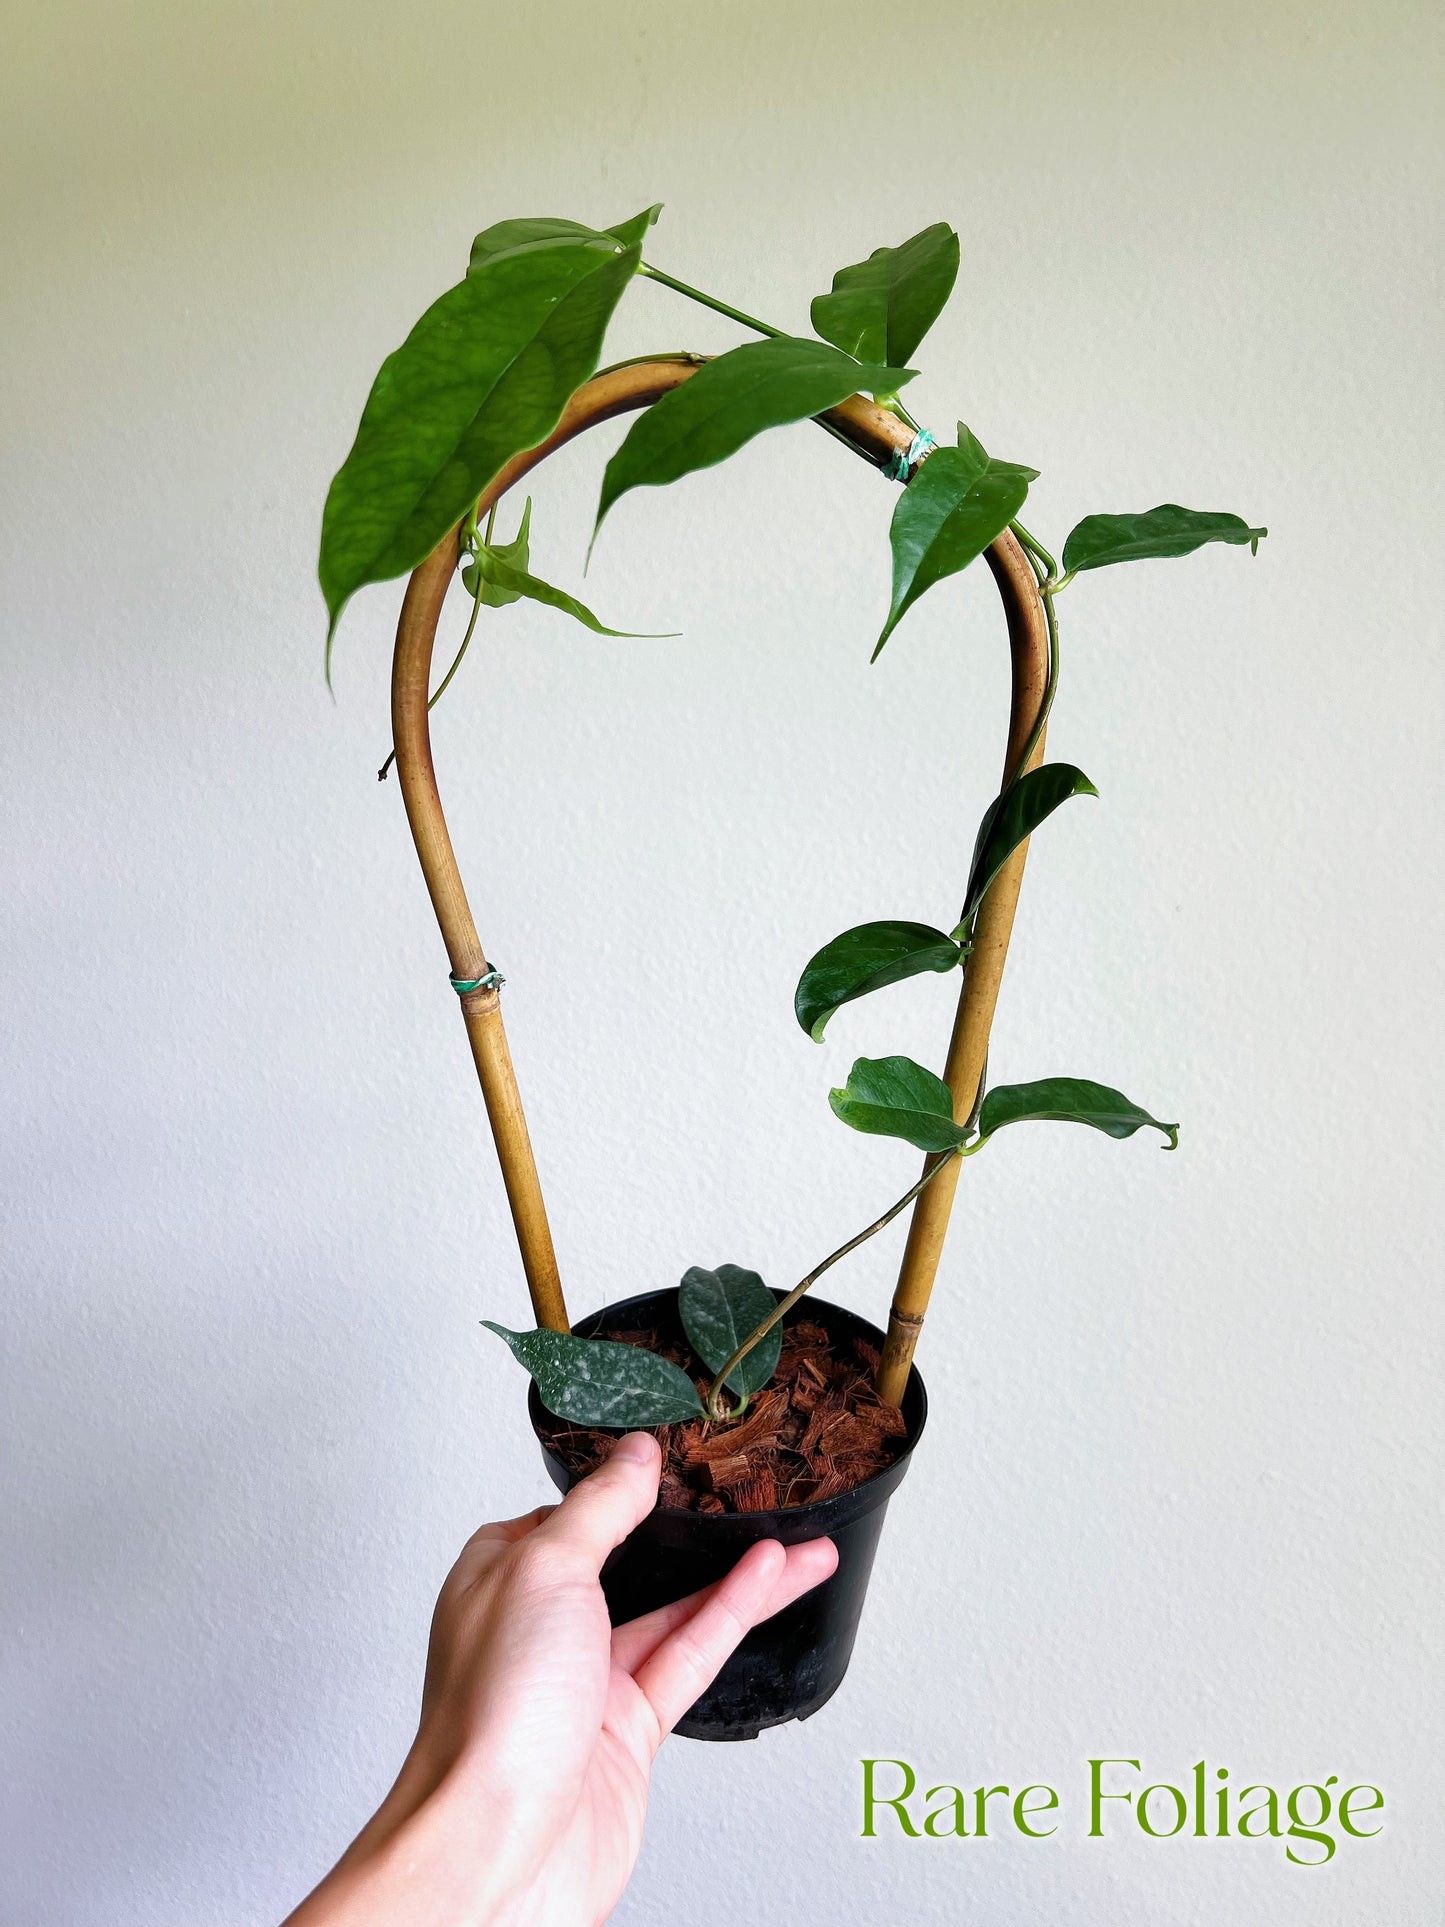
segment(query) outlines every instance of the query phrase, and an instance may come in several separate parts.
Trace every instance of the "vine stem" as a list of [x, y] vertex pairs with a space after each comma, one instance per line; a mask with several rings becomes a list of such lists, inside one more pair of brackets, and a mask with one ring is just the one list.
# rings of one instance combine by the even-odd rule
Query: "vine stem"
[[820, 1277], [838, 1262], [883, 1229], [916, 1199], [942, 1170], [956, 1158], [977, 1147], [961, 1147], [938, 1155], [937, 1160], [926, 1168], [921, 1178], [881, 1216], [829, 1255], [780, 1300], [773, 1312], [744, 1340], [718, 1373], [710, 1389], [706, 1403], [708, 1417], [716, 1421], [739, 1414], [747, 1401], [729, 1413], [722, 1410], [721, 1397], [727, 1379], [752, 1349], [769, 1333]]
[[1059, 633], [1053, 598], [1057, 585], [1049, 579], [1040, 582], [1040, 596], [1043, 604], [1048, 634], [1048, 675], [1044, 694], [1036, 722], [1017, 763], [1012, 781], [1016, 781], [1027, 769], [1045, 731], [1056, 693], [1060, 666]]
[[1020, 522], [1016, 519], [1009, 525], [1025, 549], [1042, 563], [1046, 576], [1053, 577], [1058, 573], [1057, 566], [1053, 558]]
[[758, 333], [771, 338], [781, 338], [787, 333], [693, 287], [645, 262], [640, 262], [637, 273], [668, 287], [694, 301], [740, 323]]
[[617, 372], [639, 366], [663, 363], [675, 363], [699, 367], [712, 357], [689, 351], [660, 351], [656, 353], [633, 356], [611, 364], [598, 370], [594, 379], [599, 379]]
[[1019, 521], [1014, 520], [1010, 526], [1029, 560], [1037, 579], [1048, 631], [1048, 674], [1040, 709], [1032, 730], [1015, 767], [1013, 782], [1025, 771], [1045, 731], [1056, 693], [1060, 667], [1059, 636], [1054, 596], [1070, 578], [1059, 579], [1055, 560]]

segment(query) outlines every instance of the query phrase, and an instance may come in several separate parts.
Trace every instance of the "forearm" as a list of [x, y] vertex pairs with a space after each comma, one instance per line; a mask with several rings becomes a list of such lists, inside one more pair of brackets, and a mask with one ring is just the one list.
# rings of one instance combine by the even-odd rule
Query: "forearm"
[[413, 1749], [393, 1790], [333, 1870], [282, 1927], [430, 1927], [491, 1927], [515, 1914], [517, 1868], [509, 1865], [507, 1818], [479, 1783], [479, 1776], [457, 1763], [436, 1767], [421, 1746]]

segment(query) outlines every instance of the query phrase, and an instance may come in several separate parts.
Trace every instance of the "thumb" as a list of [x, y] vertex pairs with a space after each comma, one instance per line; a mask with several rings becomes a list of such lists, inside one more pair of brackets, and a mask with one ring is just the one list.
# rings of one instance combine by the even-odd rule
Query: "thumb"
[[663, 1459], [657, 1441], [649, 1433], [633, 1432], [620, 1439], [605, 1463], [575, 1487], [532, 1536], [573, 1554], [595, 1574], [599, 1572], [606, 1557], [655, 1506]]

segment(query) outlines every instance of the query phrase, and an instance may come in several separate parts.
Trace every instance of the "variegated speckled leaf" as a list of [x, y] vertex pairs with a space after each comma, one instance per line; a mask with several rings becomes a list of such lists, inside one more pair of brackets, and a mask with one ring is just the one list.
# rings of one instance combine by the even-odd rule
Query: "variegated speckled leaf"
[[679, 1367], [657, 1354], [624, 1342], [579, 1337], [542, 1328], [517, 1333], [486, 1319], [484, 1325], [503, 1339], [536, 1381], [542, 1404], [556, 1416], [576, 1424], [624, 1429], [653, 1427], [703, 1416], [703, 1408], [694, 1384]]

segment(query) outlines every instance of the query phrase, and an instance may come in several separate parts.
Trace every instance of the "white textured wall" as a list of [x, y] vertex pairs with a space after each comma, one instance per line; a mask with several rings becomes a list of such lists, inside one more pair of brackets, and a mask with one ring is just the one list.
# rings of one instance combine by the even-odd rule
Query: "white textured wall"
[[[940, 217], [960, 228], [965, 266], [910, 399], [941, 433], [962, 413], [995, 451], [1041, 467], [1028, 520], [1047, 540], [1085, 512], [1179, 499], [1268, 521], [1268, 544], [1083, 580], [1064, 598], [1066, 674], [1051, 746], [1098, 782], [1036, 845], [995, 1043], [996, 1076], [1098, 1075], [1184, 1122], [1178, 1157], [1061, 1128], [1014, 1134], [969, 1168], [922, 1356], [935, 1416], [891, 1519], [852, 1678], [824, 1717], [742, 1749], [668, 1748], [638, 1879], [616, 1918], [637, 1927], [705, 1910], [754, 1921], [1281, 1927], [1438, 1919], [1438, 1467], [1440, 776], [1439, 38], [1424, 5], [856, 4], [134, 4], [14, 10], [0, 90], [3, 261], [4, 1101], [6, 1924], [264, 1923], [295, 1901], [372, 1807], [409, 1738], [433, 1590], [472, 1525], [545, 1495], [516, 1372], [476, 1322], [526, 1305], [463, 1037], [394, 787], [378, 788], [394, 587], [364, 593], [343, 624], [331, 706], [312, 564], [321, 501], [379, 359], [462, 266], [475, 228], [513, 212], [612, 220], [664, 198], [653, 258], [795, 326], [834, 268]], [[731, 1258], [785, 1283], [908, 1181], [913, 1154], [843, 1132], [823, 1096], [856, 1052], [941, 1054], [952, 982], [920, 981], [841, 1018], [821, 1051], [791, 1021], [795, 971], [823, 937], [872, 914], [947, 917], [1000, 756], [1007, 653], [985, 573], [935, 591], [867, 668], [886, 593], [888, 488], [803, 428], [612, 516], [587, 585], [604, 617], [684, 638], [611, 643], [526, 608], [498, 618], [436, 718], [439, 765], [484, 937], [508, 973], [507, 1013], [574, 1310]], [[1386, 1788], [1388, 1830], [1307, 1874], [1270, 1844], [1080, 1840], [1084, 1761], [1140, 1753], [1153, 1779], [1208, 1761], [1283, 1786], [1331, 1772]], [[934, 1780], [1052, 1780], [1069, 1810], [1052, 1842], [859, 1842], [856, 1760], [902, 1752]], [[536, 488], [535, 564], [575, 588], [609, 430], [554, 462]], [[614, 351], [731, 342], [736, 331], [647, 286], [628, 296]], [[839, 1274], [837, 1295], [881, 1318], [898, 1240]]]

